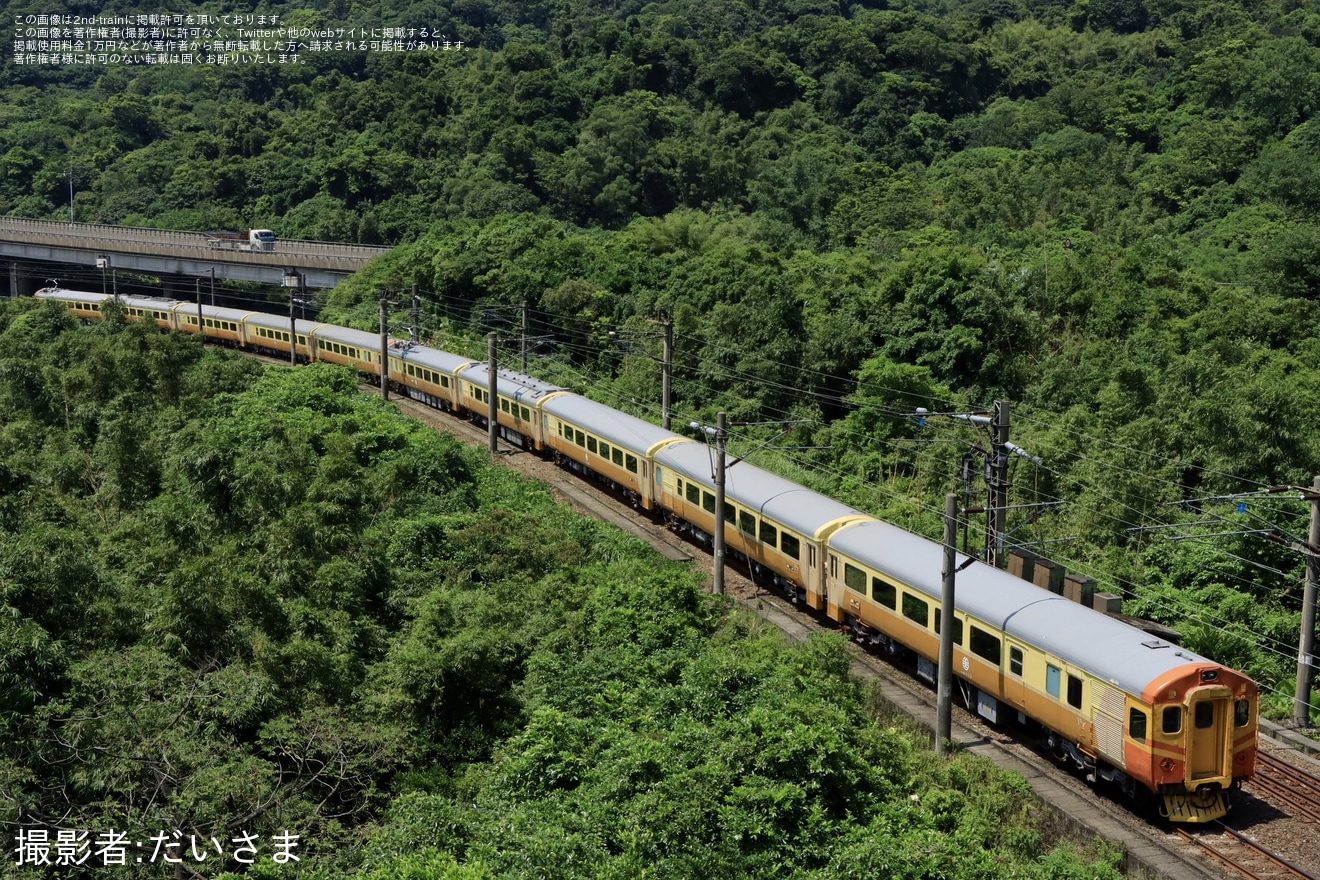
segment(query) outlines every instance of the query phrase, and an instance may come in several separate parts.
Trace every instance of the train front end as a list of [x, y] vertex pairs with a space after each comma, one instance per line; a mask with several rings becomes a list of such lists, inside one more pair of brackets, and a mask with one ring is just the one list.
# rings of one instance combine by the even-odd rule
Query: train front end
[[1142, 698], [1153, 709], [1149, 760], [1155, 792], [1163, 798], [1162, 813], [1174, 822], [1203, 823], [1223, 817], [1228, 811], [1228, 791], [1254, 775], [1256, 758], [1259, 696], [1256, 684], [1243, 674], [1215, 664], [1197, 663], [1179, 667], [1149, 685]]

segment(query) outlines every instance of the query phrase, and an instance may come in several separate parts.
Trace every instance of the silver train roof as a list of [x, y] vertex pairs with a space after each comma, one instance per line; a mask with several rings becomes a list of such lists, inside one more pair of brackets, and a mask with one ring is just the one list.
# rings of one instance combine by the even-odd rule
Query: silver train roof
[[[745, 462], [740, 462], [732, 467], [726, 467], [725, 491], [727, 499], [758, 511], [808, 537], [814, 537], [820, 528], [828, 523], [843, 517], [862, 515], [861, 511]], [[700, 441], [663, 448], [656, 455], [657, 466], [672, 468], [713, 491], [714, 448]]]
[[[1115, 686], [1137, 695], [1157, 676], [1188, 663], [1211, 661], [981, 562], [975, 563], [955, 576], [956, 607], [1074, 665], [1105, 675]], [[928, 596], [939, 606], [943, 559], [942, 545], [884, 522], [870, 521], [847, 526], [831, 537], [830, 547]], [[957, 556], [959, 565], [968, 558], [961, 552]]]
[[[289, 318], [265, 313], [257, 312], [255, 313], [247, 313], [244, 319], [245, 323], [288, 332], [290, 325]], [[302, 319], [297, 319], [296, 326], [298, 334], [304, 335], [312, 332], [323, 325], [319, 322]], [[203, 315], [208, 316], [207, 307], [203, 306]], [[181, 314], [186, 314], [187, 310], [181, 310]]]
[[[561, 387], [518, 372], [499, 369], [497, 373], [497, 390], [499, 394], [533, 405], [539, 404], [542, 399], [554, 392], [565, 390]], [[489, 365], [484, 362], [476, 362], [461, 371], [462, 378], [482, 388], [489, 388]]]
[[451, 375], [459, 368], [465, 365], [473, 363], [475, 359], [462, 357], [454, 354], [425, 346], [417, 345], [405, 347], [401, 344], [391, 345], [390, 354], [406, 362], [420, 365]]
[[567, 394], [550, 398], [543, 406], [544, 411], [559, 418], [580, 426], [613, 444], [644, 455], [655, 445], [669, 440], [680, 439], [679, 435], [637, 417], [616, 410], [597, 402], [576, 394]]
[[319, 340], [327, 340], [358, 347], [378, 352], [380, 347], [380, 333], [374, 333], [328, 324], [322, 324], [316, 328], [314, 335]]

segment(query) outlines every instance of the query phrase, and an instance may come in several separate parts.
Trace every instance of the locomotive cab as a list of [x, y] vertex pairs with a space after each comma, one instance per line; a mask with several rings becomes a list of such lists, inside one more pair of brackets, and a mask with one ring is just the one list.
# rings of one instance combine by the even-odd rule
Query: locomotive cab
[[1154, 706], [1158, 723], [1153, 750], [1155, 786], [1163, 798], [1163, 813], [1172, 820], [1196, 823], [1212, 821], [1228, 813], [1227, 789], [1254, 773], [1257, 690], [1249, 679], [1222, 667], [1200, 666], [1183, 670], [1176, 681], [1166, 681]]

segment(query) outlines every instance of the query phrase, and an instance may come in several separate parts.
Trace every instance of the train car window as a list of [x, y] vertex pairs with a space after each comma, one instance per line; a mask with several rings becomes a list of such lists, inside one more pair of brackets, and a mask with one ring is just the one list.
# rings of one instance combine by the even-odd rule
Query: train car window
[[1057, 699], [1061, 696], [1061, 669], [1051, 664], [1047, 664], [1046, 689], [1049, 694]]
[[616, 465], [622, 467], [624, 463], [622, 451], [618, 448], [613, 448], [611, 455], [611, 461]]
[[506, 413], [510, 413], [510, 406], [508, 401], [504, 399], [499, 399], [499, 408], [502, 412]]
[[531, 413], [529, 408], [525, 406], [520, 406], [520, 410], [521, 420], [526, 421], [531, 421]]
[[[962, 646], [963, 626], [963, 621], [955, 617], [952, 636], [952, 641], [954, 645]], [[935, 612], [935, 632], [937, 635], [941, 633], [942, 617], [942, 609], [936, 607]]]
[[903, 593], [902, 606], [903, 615], [924, 628], [929, 627], [929, 603], [911, 594]]
[[739, 529], [749, 535], [755, 535], [756, 531], [756, 518], [751, 512], [739, 510], [738, 523]]
[[725, 501], [724, 508], [724, 519], [727, 524], [732, 524], [736, 522], [735, 515], [735, 509], [733, 505]]
[[862, 570], [846, 562], [844, 563], [844, 580], [847, 587], [865, 596], [867, 592], [866, 589], [866, 573]]
[[1002, 649], [1001, 641], [998, 637], [975, 626], [971, 626], [970, 648], [973, 653], [997, 666], [1001, 663]]
[[833, 578], [838, 576], [837, 567], [838, 560], [837, 556], [831, 555], [829, 560], [830, 564], [830, 574]]
[[715, 497], [710, 493], [702, 491], [702, 507], [708, 512], [713, 514], [715, 511]]
[[1214, 726], [1215, 720], [1215, 703], [1206, 701], [1196, 703], [1194, 715], [1194, 722], [1197, 729], [1208, 729]]
[[780, 545], [780, 550], [786, 556], [795, 560], [800, 559], [800, 546], [799, 539], [795, 536], [787, 532], [783, 532], [781, 536]]
[[1182, 727], [1182, 711], [1180, 706], [1170, 706], [1163, 709], [1162, 728], [1164, 733], [1168, 734], [1172, 734], [1180, 732]]
[[816, 549], [815, 545], [808, 545], [808, 566], [814, 569], [816, 566]]
[[871, 586], [872, 588], [872, 598], [877, 602], [892, 610], [896, 610], [897, 606], [897, 591], [894, 586], [877, 578], [873, 578]]
[[586, 445], [589, 452], [593, 453], [597, 453], [598, 450], [596, 438], [588, 436]]
[[[611, 455], [611, 447], [603, 441], [599, 445], [599, 455], [608, 461]], [[680, 494], [681, 492], [681, 486], [680, 488]]]
[[701, 492], [699, 487], [689, 482], [686, 487], [686, 500], [690, 503], [696, 505], [701, 504]]
[[440, 378], [440, 383], [441, 387], [446, 389], [450, 387], [450, 383], [448, 377], [442, 375]]
[[1248, 700], [1244, 699], [1235, 700], [1234, 709], [1235, 725], [1238, 727], [1244, 727], [1250, 722], [1250, 704]]
[[1070, 674], [1068, 677], [1068, 684], [1067, 703], [1075, 708], [1081, 709], [1083, 700], [1082, 695], [1082, 680], [1079, 678]]
[[1019, 648], [1014, 646], [1010, 646], [1010, 673], [1016, 676], [1021, 677], [1023, 673], [1024, 660], [1023, 651]]
[[307, 342], [306, 336], [300, 335], [297, 338], [297, 344], [299, 345], [306, 346]]
[[1129, 719], [1129, 736], [1133, 739], [1139, 742], [1145, 743], [1147, 739], [1147, 726], [1148, 718], [1145, 712], [1136, 708], [1130, 708]]
[[764, 519], [760, 521], [758, 538], [760, 542], [772, 548], [776, 547], [777, 543], [777, 529], [771, 525]]
[[581, 447], [585, 447], [586, 443], [586, 437], [582, 431], [574, 429], [574, 440], [575, 444]]
[[635, 456], [629, 455], [625, 455], [625, 468], [630, 472], [636, 474], [638, 471], [638, 462]]

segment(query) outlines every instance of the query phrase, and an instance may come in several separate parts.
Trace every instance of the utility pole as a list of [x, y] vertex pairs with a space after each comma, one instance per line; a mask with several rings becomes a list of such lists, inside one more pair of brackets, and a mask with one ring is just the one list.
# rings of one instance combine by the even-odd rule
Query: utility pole
[[663, 333], [662, 368], [662, 412], [663, 428], [669, 431], [671, 419], [672, 391], [673, 325], [672, 317], [666, 311], [662, 318]]
[[1306, 557], [1306, 571], [1299, 648], [1294, 720], [1297, 727], [1311, 727], [1310, 704], [1315, 672], [1314, 644], [1316, 615], [1317, 583], [1320, 579], [1320, 559], [1316, 554], [1316, 548], [1320, 548], [1320, 475], [1313, 478], [1313, 491], [1308, 499], [1312, 505], [1309, 536], [1310, 551]]
[[524, 375], [527, 373], [528, 363], [528, 306], [525, 299], [521, 304], [521, 335], [520, 339], [521, 359], [521, 370]]
[[[204, 330], [204, 322], [200, 289], [200, 278], [195, 278], [195, 294], [197, 310], [198, 334], [201, 340], [202, 347], [205, 348], [206, 342]], [[103, 285], [104, 283], [104, 275], [103, 277]]]
[[488, 346], [488, 390], [489, 394], [488, 409], [488, 442], [489, 452], [494, 456], [498, 450], [498, 388], [497, 365], [497, 334], [493, 332], [487, 334]]
[[713, 592], [717, 595], [724, 595], [725, 519], [726, 448], [727, 437], [726, 422], [726, 412], [720, 411], [717, 415], [717, 421], [715, 437], [718, 451], [715, 478], [715, 520], [713, 554], [714, 575]]
[[1007, 563], [1004, 547], [1006, 528], [1009, 484], [1008, 479], [1010, 408], [1008, 400], [996, 400], [991, 424], [992, 440], [988, 474], [990, 527], [988, 536], [987, 561], [994, 567], [1004, 569]]
[[[926, 418], [933, 416], [949, 417], [989, 427], [991, 434], [991, 448], [985, 460], [984, 474], [988, 490], [988, 502], [986, 508], [969, 508], [964, 512], [985, 512], [987, 516], [986, 537], [986, 562], [998, 568], [1005, 568], [1007, 564], [1006, 544], [1009, 478], [1009, 458], [1014, 455], [1024, 458], [1039, 466], [1043, 464], [1043, 458], [1032, 455], [1009, 440], [1010, 416], [1009, 401], [996, 400], [992, 414], [988, 416], [983, 413], [932, 413], [920, 406], [913, 414], [924, 427]], [[976, 448], [977, 452], [985, 454], [984, 450]]]
[[936, 753], [941, 756], [946, 753], [946, 743], [951, 740], [951, 718], [953, 647], [953, 635], [955, 627], [955, 585], [958, 502], [956, 493], [947, 493], [945, 502], [944, 551], [942, 577], [942, 600], [940, 616], [937, 698]]
[[213, 266], [210, 270], [210, 305], [215, 306], [215, 270]]
[[290, 345], [290, 362], [291, 366], [296, 366], [297, 362], [296, 357], [296, 348], [297, 340], [295, 310], [295, 305], [302, 287], [302, 274], [299, 273], [297, 291], [291, 290], [289, 298]]
[[417, 293], [416, 284], [413, 284], [411, 296], [410, 317], [409, 331], [410, 333], [410, 342], [415, 345], [420, 343], [420, 314], [421, 298]]
[[673, 322], [672, 315], [666, 311], [661, 311], [655, 319], [651, 319], [648, 323], [659, 324], [663, 327], [663, 344], [661, 364], [662, 368], [662, 427], [668, 431], [671, 427], [673, 340]]
[[380, 338], [380, 384], [382, 400], [389, 401], [389, 390], [388, 386], [389, 378], [389, 310], [390, 304], [388, 290], [381, 298], [379, 304]]

